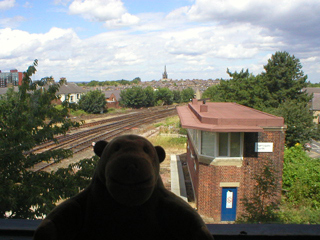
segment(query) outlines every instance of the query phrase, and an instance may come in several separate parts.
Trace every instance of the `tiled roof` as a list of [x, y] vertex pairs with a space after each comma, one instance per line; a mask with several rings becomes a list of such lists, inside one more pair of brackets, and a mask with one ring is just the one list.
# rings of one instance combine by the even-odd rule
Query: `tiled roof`
[[318, 87], [308, 87], [310, 88], [305, 88], [301, 90], [304, 91], [308, 93], [309, 94], [316, 93], [320, 93], [320, 88]]
[[85, 93], [85, 90], [77, 85], [76, 83], [69, 83], [61, 85], [57, 93], [58, 94], [63, 94], [80, 93]]
[[320, 93], [315, 93], [313, 94], [312, 105], [312, 110], [320, 110]]

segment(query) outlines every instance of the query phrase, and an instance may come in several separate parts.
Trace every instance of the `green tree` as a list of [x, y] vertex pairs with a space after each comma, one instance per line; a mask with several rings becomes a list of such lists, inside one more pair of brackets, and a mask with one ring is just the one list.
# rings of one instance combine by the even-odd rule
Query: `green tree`
[[82, 96], [81, 97], [78, 103], [79, 104], [79, 108], [89, 113], [91, 113], [95, 114], [103, 112], [106, 108], [106, 99], [104, 93], [103, 93], [99, 90], [95, 90], [91, 91]]
[[287, 52], [275, 52], [268, 61], [267, 65], [264, 66], [265, 72], [263, 74], [264, 84], [271, 96], [268, 102], [270, 107], [278, 107], [279, 105], [287, 100], [297, 100], [297, 102], [308, 102], [312, 98], [301, 90], [307, 86], [307, 76], [303, 73], [301, 64], [299, 59], [297, 59], [293, 54], [292, 56]]
[[147, 107], [151, 107], [155, 106], [155, 96], [154, 89], [150, 86], [149, 86], [145, 88], [144, 91], [146, 97], [144, 106]]
[[121, 99], [121, 103], [123, 106], [135, 108], [140, 108], [145, 106], [146, 104], [146, 96], [147, 98], [145, 91], [139, 86], [134, 86], [134, 87], [126, 89], [121, 91], [120, 95]]
[[259, 174], [255, 174], [253, 178], [256, 183], [254, 186], [253, 193], [252, 197], [244, 197], [241, 201], [244, 206], [245, 211], [241, 216], [238, 221], [240, 222], [255, 223], [269, 223], [278, 221], [279, 217], [277, 213], [279, 203], [274, 198], [277, 192], [279, 192], [278, 188], [278, 184], [275, 177], [276, 172], [275, 171], [270, 160], [264, 166], [262, 172]]
[[195, 92], [192, 88], [188, 87], [190, 88], [184, 89], [181, 91], [181, 101], [184, 102], [190, 102], [190, 99], [191, 101], [194, 97]]
[[221, 80], [219, 85], [215, 85], [210, 87], [204, 92], [203, 97], [209, 97], [212, 101], [231, 102], [236, 102], [243, 105], [261, 110], [265, 109], [265, 102], [270, 98], [269, 93], [265, 89], [261, 75], [255, 76], [252, 74], [250, 74], [248, 68], [245, 72], [243, 69], [238, 73], [238, 72], [231, 73], [227, 68], [227, 72], [231, 78], [230, 80]]
[[313, 113], [309, 110], [308, 103], [302, 102], [297, 102], [297, 100], [287, 100], [279, 105], [279, 107], [275, 109], [268, 109], [269, 112], [276, 115], [281, 116], [285, 119], [285, 124], [287, 125], [286, 134], [286, 145], [289, 147], [293, 146], [297, 143], [301, 143], [303, 147], [307, 142], [310, 142], [312, 138], [316, 137], [317, 138], [319, 134], [317, 126], [313, 121]]
[[178, 103], [182, 102], [181, 101], [181, 91], [175, 90], [172, 91], [173, 95], [173, 102]]
[[72, 127], [77, 127], [80, 123], [73, 122], [66, 117], [68, 112], [66, 108], [59, 110], [50, 103], [57, 99], [56, 93], [59, 88], [59, 84], [50, 84], [47, 88], [37, 87], [46, 85], [46, 79], [38, 81], [32, 82], [30, 77], [36, 72], [37, 60], [32, 64], [24, 74], [22, 83], [17, 93], [10, 88], [7, 93], [0, 98], [0, 190], [1, 197], [0, 200], [0, 218], [8, 217], [11, 218], [31, 218], [40, 217], [49, 212], [54, 206], [57, 201], [75, 194], [78, 190], [76, 186], [75, 178], [70, 173], [70, 169], [61, 169], [54, 173], [32, 171], [32, 167], [36, 164], [43, 161], [51, 161], [58, 162], [62, 159], [73, 155], [70, 150], [59, 149], [37, 153], [30, 151], [36, 146], [47, 141], [57, 141], [54, 135], [64, 134]]
[[136, 84], [140, 84], [141, 82], [141, 78], [139, 77], [137, 77], [133, 79], [132, 82], [132, 83]]
[[310, 158], [299, 143], [294, 146], [286, 149], [284, 155], [283, 182], [283, 188], [285, 191], [285, 195], [286, 201], [290, 202], [296, 207], [306, 206], [310, 206], [314, 209], [319, 211], [320, 205], [320, 158]]
[[165, 105], [171, 105], [173, 102], [173, 95], [172, 91], [168, 88], [159, 88], [156, 92], [156, 101], [163, 101], [161, 102]]

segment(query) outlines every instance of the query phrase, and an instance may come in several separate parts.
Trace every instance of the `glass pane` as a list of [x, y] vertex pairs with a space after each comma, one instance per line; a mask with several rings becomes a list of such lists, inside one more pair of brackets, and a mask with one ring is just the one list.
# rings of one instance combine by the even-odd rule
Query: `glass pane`
[[228, 133], [220, 133], [219, 136], [219, 156], [228, 156]]
[[214, 152], [215, 153], [215, 133], [202, 131], [201, 134], [201, 154], [208, 156], [210, 156], [214, 157], [215, 156]]
[[230, 151], [230, 156], [233, 157], [240, 157], [240, 133], [231, 133]]

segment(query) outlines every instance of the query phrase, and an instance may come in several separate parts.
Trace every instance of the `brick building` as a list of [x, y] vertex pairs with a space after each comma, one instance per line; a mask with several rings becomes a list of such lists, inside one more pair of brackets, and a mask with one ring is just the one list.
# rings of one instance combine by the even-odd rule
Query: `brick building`
[[22, 72], [18, 72], [18, 70], [14, 69], [12, 70], [9, 71], [11, 72], [2, 72], [0, 69], [0, 87], [2, 88], [6, 87], [17, 86], [22, 84], [23, 74]]
[[252, 196], [254, 184], [253, 176], [260, 173], [264, 165], [271, 162], [276, 172], [275, 176], [277, 180], [277, 192], [275, 200], [280, 201], [281, 195], [284, 144], [285, 136], [285, 129], [284, 120], [285, 119], [234, 103], [220, 103], [214, 102], [202, 103], [195, 99], [186, 106], [177, 107], [178, 114], [180, 118], [182, 127], [188, 130], [187, 162], [194, 190], [197, 207], [200, 214], [212, 218], [217, 222], [222, 221], [234, 221], [243, 211], [243, 207], [241, 204], [241, 198]]

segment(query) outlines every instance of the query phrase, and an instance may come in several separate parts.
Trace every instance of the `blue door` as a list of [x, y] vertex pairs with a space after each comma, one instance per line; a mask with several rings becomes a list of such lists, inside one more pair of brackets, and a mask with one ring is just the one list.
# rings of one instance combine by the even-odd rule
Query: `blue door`
[[237, 188], [235, 187], [224, 187], [222, 189], [221, 216], [221, 221], [234, 221], [236, 220], [237, 194]]

